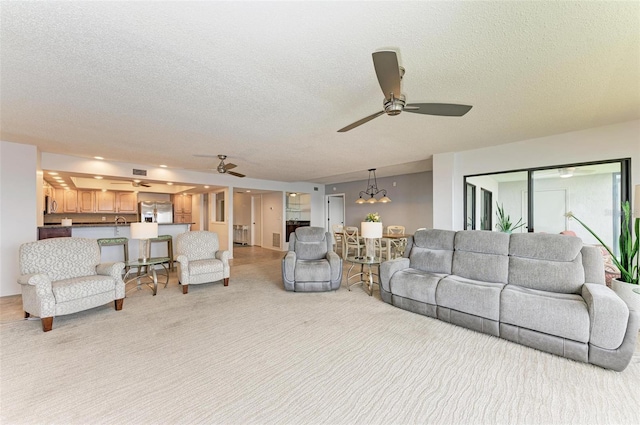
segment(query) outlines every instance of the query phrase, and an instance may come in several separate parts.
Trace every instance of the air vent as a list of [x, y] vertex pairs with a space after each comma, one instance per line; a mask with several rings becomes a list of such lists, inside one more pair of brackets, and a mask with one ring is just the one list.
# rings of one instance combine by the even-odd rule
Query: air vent
[[135, 169], [132, 170], [133, 175], [142, 176], [147, 176], [147, 170]]
[[281, 234], [279, 233], [273, 233], [272, 236], [272, 246], [275, 247], [280, 248], [281, 240]]

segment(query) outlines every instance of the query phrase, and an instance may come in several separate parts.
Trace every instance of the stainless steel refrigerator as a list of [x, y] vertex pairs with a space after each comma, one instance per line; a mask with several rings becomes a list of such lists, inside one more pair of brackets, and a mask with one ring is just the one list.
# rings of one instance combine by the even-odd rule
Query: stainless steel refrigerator
[[173, 206], [172, 202], [166, 201], [144, 201], [139, 203], [139, 207], [140, 221], [163, 223], [173, 223]]

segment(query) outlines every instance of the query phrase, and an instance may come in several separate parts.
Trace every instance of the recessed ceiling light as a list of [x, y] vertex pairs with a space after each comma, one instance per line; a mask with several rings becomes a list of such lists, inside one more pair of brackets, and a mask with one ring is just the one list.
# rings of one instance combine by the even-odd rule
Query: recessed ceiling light
[[250, 190], [246, 190], [247, 193], [250, 193], [252, 191]]
[[63, 181], [65, 180], [61, 177], [57, 176], [58, 177], [54, 177], [54, 180], [59, 181]]
[[64, 187], [68, 186], [66, 183], [62, 183], [59, 185]]
[[106, 189], [101, 189], [102, 192], [106, 192], [108, 190]]
[[49, 175], [53, 175], [54, 176], [59, 174], [56, 172], [48, 172]]
[[94, 159], [100, 160], [104, 160], [104, 158], [100, 156], [94, 156]]
[[173, 183], [172, 182], [168, 182], [165, 184], [169, 185], [173, 185]]
[[162, 164], [159, 166], [162, 168], [166, 168], [169, 166]]
[[203, 187], [207, 189], [211, 186], [206, 185]]
[[99, 180], [104, 178], [101, 176], [94, 176], [95, 179], [99, 179]]

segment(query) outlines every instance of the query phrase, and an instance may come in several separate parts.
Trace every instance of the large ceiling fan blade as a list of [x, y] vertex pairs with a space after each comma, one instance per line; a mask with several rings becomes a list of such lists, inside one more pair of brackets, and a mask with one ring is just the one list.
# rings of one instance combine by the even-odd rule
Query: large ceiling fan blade
[[196, 157], [213, 158], [217, 158], [220, 156], [216, 155], [212, 155], [200, 154], [195, 154], [192, 156]]
[[392, 94], [397, 98], [401, 96], [401, 75], [396, 52], [392, 51], [381, 51], [372, 53], [374, 66], [379, 83], [386, 100], [390, 99]]
[[337, 131], [340, 132], [345, 132], [357, 127], [385, 113], [384, 111], [381, 111], [366, 117], [347, 126]]
[[225, 162], [224, 167], [226, 170], [232, 169], [236, 167], [237, 167], [237, 165], [232, 163], [226, 163]]
[[231, 171], [227, 171], [226, 173], [234, 176], [242, 178], [246, 176], [243, 174]]
[[404, 111], [414, 113], [442, 116], [450, 116], [457, 117], [465, 115], [472, 107], [471, 105], [454, 104], [432, 103], [413, 103], [405, 105]]

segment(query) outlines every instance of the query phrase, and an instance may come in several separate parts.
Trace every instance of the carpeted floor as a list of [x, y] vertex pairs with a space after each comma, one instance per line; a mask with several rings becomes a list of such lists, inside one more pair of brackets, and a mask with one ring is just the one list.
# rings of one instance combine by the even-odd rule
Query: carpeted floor
[[111, 305], [55, 319], [53, 332], [43, 333], [39, 321], [16, 320], [0, 323], [0, 423], [5, 424], [125, 424], [217, 423], [222, 424], [565, 424], [640, 424], [640, 362], [636, 359], [622, 374], [565, 359], [395, 308], [381, 301], [377, 292], [370, 298], [360, 287], [348, 292], [344, 283], [338, 292], [311, 294], [285, 292], [281, 286], [279, 258], [233, 266], [229, 288], [221, 284], [193, 285], [185, 296], [173, 278], [168, 289], [160, 287], [155, 298], [148, 289], [129, 293], [119, 313]]

